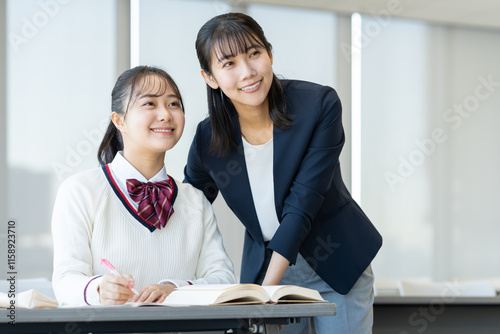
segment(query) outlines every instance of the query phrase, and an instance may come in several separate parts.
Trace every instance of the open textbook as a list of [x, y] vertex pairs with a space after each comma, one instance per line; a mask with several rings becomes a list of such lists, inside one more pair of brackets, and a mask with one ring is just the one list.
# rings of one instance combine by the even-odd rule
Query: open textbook
[[[15, 308], [41, 308], [58, 307], [58, 302], [42, 294], [35, 290], [31, 289], [17, 294], [16, 297]], [[0, 293], [0, 308], [6, 308], [10, 307], [12, 299], [5, 293]]]
[[[156, 304], [157, 305], [171, 306], [184, 305], [224, 305], [247, 304], [265, 304], [288, 303], [299, 303], [326, 302], [316, 290], [301, 287], [292, 285], [262, 286], [255, 284], [212, 284], [208, 285], [192, 285], [178, 288], [171, 293], [162, 304]], [[151, 305], [155, 305], [149, 303], [147, 304], [133, 303], [134, 306]]]

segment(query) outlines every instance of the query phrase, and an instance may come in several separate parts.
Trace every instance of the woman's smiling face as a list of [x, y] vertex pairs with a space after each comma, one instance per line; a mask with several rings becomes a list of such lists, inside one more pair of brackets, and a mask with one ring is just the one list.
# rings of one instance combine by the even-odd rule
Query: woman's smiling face
[[272, 58], [272, 53], [268, 53], [266, 49], [260, 45], [248, 43], [245, 51], [233, 55], [230, 51], [223, 52], [214, 52], [212, 59], [211, 70], [211, 74], [209, 75], [202, 71], [202, 74], [208, 84], [214, 89], [220, 88], [231, 101], [238, 112], [244, 112], [245, 110], [257, 108], [268, 108], [268, 94], [273, 81]]

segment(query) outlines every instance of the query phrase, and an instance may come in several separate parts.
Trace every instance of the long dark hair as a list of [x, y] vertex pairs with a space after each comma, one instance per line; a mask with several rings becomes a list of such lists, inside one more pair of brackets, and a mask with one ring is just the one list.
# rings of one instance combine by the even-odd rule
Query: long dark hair
[[[248, 45], [257, 45], [263, 47], [270, 54], [272, 50], [272, 46], [267, 40], [261, 27], [254, 19], [247, 15], [240, 13], [227, 13], [212, 18], [201, 27], [198, 33], [195, 45], [201, 69], [207, 74], [211, 76], [211, 66], [214, 56], [221, 54], [237, 55], [246, 52]], [[220, 88], [213, 89], [207, 84], [208, 107], [211, 123], [212, 133], [210, 146], [212, 153], [216, 153], [220, 156], [227, 155], [230, 149], [237, 148], [235, 133], [236, 122], [235, 118], [237, 114], [233, 104]], [[281, 129], [287, 129], [293, 122], [287, 113], [285, 96], [279, 79], [273, 74], [273, 81], [268, 96], [270, 117], [274, 125]]]
[[[111, 110], [121, 115], [126, 115], [132, 100], [140, 96], [143, 92], [148, 90], [155, 85], [155, 78], [160, 78], [160, 85], [154, 95], [159, 96], [163, 95], [168, 88], [170, 87], [179, 100], [180, 106], [184, 112], [184, 107], [179, 89], [174, 81], [168, 73], [160, 68], [147, 66], [137, 66], [122, 73], [119, 77], [112, 91], [112, 103]], [[114, 158], [117, 152], [123, 150], [123, 141], [120, 133], [112, 121], [110, 121], [106, 132], [98, 150], [97, 158], [101, 165], [110, 163]]]

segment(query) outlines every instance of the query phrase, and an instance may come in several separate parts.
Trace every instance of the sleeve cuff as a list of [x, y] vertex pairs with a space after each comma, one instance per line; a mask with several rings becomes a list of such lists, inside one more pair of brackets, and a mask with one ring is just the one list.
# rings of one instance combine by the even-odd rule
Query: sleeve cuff
[[102, 281], [102, 276], [93, 276], [89, 281], [86, 286], [84, 290], [84, 300], [87, 305], [101, 305], [98, 289], [99, 286]]
[[305, 217], [295, 214], [289, 213], [284, 218], [275, 234], [267, 247], [268, 248], [284, 256], [291, 264], [295, 264], [299, 250], [304, 240], [307, 236], [310, 230], [310, 224]]

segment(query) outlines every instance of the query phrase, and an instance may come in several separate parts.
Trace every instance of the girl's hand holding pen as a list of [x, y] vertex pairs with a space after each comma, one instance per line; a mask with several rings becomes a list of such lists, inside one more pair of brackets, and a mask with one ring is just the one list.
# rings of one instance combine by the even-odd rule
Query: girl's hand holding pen
[[134, 292], [129, 289], [129, 287], [135, 287], [135, 282], [132, 276], [128, 274], [119, 276], [112, 274], [107, 274], [103, 276], [103, 279], [98, 289], [100, 297], [100, 300], [103, 305], [116, 305], [125, 304], [128, 300], [134, 296]]
[[99, 258], [100, 263], [111, 273], [104, 276], [102, 281], [98, 289], [101, 303], [107, 305], [112, 305], [123, 304], [130, 300], [131, 302], [152, 303], [162, 303], [165, 299], [176, 287], [171, 283], [161, 284], [148, 284], [138, 292], [134, 287], [136, 283], [130, 274], [124, 275], [120, 274], [112, 264], [106, 259]]
[[99, 258], [100, 263], [112, 274], [103, 275], [103, 279], [98, 289], [101, 303], [108, 305], [124, 304], [134, 295], [138, 295], [138, 292], [134, 289], [135, 283], [133, 277], [129, 274], [125, 275], [121, 275], [109, 261], [105, 259]]

